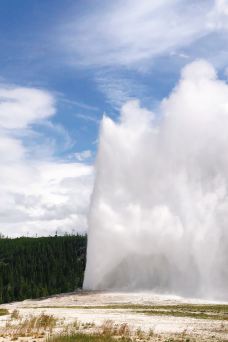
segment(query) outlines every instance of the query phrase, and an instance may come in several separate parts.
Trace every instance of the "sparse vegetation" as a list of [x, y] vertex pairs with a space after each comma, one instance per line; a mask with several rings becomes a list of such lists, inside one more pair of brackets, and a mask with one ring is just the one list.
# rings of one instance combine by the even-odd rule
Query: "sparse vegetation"
[[11, 316], [12, 319], [18, 320], [20, 317], [19, 311], [15, 309], [15, 310], [12, 311]]
[[69, 335], [63, 336], [65, 335], [61, 335], [49, 338], [47, 341], [50, 342], [75, 342], [73, 341], [82, 342], [115, 342], [120, 340], [122, 342], [128, 342], [133, 341], [129, 338], [122, 337], [118, 338], [117, 338], [114, 336], [105, 335], [99, 334], [92, 334], [74, 333], [76, 334]]
[[101, 326], [98, 330], [90, 331], [83, 333], [80, 331], [72, 331], [69, 333], [64, 332], [54, 336], [47, 338], [47, 342], [99, 342], [151, 342], [198, 342], [221, 341], [225, 340], [220, 340], [207, 338], [205, 339], [201, 337], [191, 337], [187, 335], [186, 330], [178, 334], [169, 334], [169, 337], [165, 334], [157, 334], [150, 330], [146, 332], [140, 328], [131, 331], [126, 323], [120, 324], [121, 325], [116, 324], [110, 320], [106, 320]]
[[220, 320], [228, 320], [228, 316], [225, 314], [214, 314], [198, 312], [191, 312], [172, 310], [163, 310], [165, 311], [159, 310], [147, 310], [143, 311], [138, 311], [138, 313], [144, 313], [142, 314], [161, 316], [163, 315], [177, 317], [187, 317], [197, 319], [201, 319]]
[[80, 331], [76, 331], [72, 330], [72, 327], [66, 331], [56, 336], [51, 337], [46, 340], [50, 342], [78, 341], [85, 342], [89, 341], [96, 342], [112, 342], [116, 341], [127, 342], [133, 341], [130, 330], [127, 323], [123, 323], [119, 325], [115, 324], [111, 320], [107, 320], [98, 328], [94, 329], [96, 325], [89, 323], [80, 323], [82, 324], [77, 323], [77, 330], [78, 328], [78, 324], [80, 325], [80, 329], [86, 328], [89, 329], [85, 334]]
[[7, 309], [1, 308], [0, 311], [0, 316], [7, 315], [9, 314], [9, 311]]
[[[193, 304], [173, 305], [149, 305], [127, 304], [115, 305], [89, 306], [55, 306], [55, 308], [74, 309], [88, 309], [111, 310], [131, 310], [135, 312], [150, 315], [156, 315], [160, 316], [167, 315], [165, 316], [184, 317], [188, 317], [197, 319], [201, 319], [220, 320], [228, 321], [228, 305], [220, 305], [216, 304], [204, 305]], [[49, 308], [46, 305], [45, 308]]]
[[228, 305], [193, 305], [187, 304], [189, 305], [172, 305], [162, 306], [164, 305], [149, 307], [147, 306], [144, 310], [138, 309], [137, 310], [138, 313], [143, 313], [149, 315], [165, 315], [177, 317], [188, 317], [198, 319], [222, 320], [228, 320]]
[[167, 305], [155, 305], [133, 304], [115, 304], [109, 305], [90, 305], [84, 306], [84, 305], [62, 306], [43, 306], [39, 308], [48, 308], [52, 307], [53, 308], [59, 308], [80, 309], [128, 309], [137, 310], [146, 309], [144, 310], [151, 309], [164, 309], [170, 310], [172, 309], [194, 311], [212, 312], [214, 313], [223, 312], [228, 314], [228, 304], [208, 304], [204, 305], [194, 304], [183, 304], [171, 305], [173, 304]]
[[[73, 322], [64, 324], [64, 320], [57, 320], [54, 316], [43, 313], [37, 316], [32, 316], [22, 317], [16, 309], [11, 314], [6, 322], [5, 327], [0, 328], [0, 337], [2, 337], [12, 341], [22, 338], [29, 339], [40, 339], [45, 340], [48, 342], [63, 342], [67, 341], [88, 342], [141, 342], [145, 341], [150, 342], [192, 342], [227, 341], [223, 339], [218, 339], [214, 336], [205, 338], [201, 336], [192, 336], [187, 334], [187, 330], [183, 330], [182, 333], [164, 334], [158, 334], [152, 328], [146, 331], [139, 327], [131, 330], [127, 323], [117, 324], [110, 320], [106, 320], [101, 326], [97, 326], [92, 322], [81, 322], [77, 320]], [[218, 332], [226, 333], [227, 323], [221, 323], [221, 328]]]
[[52, 316], [43, 313], [38, 316], [30, 316], [23, 319], [19, 316], [19, 321], [15, 322], [12, 318], [6, 321], [5, 327], [0, 328], [0, 337], [9, 338], [12, 340], [16, 340], [20, 337], [27, 337], [40, 338], [45, 336], [48, 334], [52, 334], [53, 330], [56, 325], [57, 319]]

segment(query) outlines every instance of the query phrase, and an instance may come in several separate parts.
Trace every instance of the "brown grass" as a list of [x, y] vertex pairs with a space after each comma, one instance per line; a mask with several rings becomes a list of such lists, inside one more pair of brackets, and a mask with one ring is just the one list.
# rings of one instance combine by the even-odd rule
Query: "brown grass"
[[7, 320], [6, 324], [4, 328], [0, 330], [0, 337], [6, 337], [12, 340], [16, 340], [20, 337], [27, 337], [40, 338], [52, 333], [53, 329], [56, 325], [56, 320], [53, 316], [47, 315], [43, 313], [38, 316], [30, 316], [24, 319], [19, 316], [17, 312], [13, 312], [13, 318]]
[[11, 319], [15, 319], [16, 320], [20, 319], [20, 315], [19, 310], [16, 310], [16, 309], [12, 311], [11, 315]]
[[0, 311], [0, 316], [7, 315], [9, 314], [9, 311], [7, 309], [3, 308], [1, 308]]

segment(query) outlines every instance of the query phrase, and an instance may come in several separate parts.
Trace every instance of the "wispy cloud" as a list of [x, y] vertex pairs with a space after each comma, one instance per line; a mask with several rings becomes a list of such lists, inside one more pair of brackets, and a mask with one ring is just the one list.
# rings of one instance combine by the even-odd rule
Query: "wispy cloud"
[[[85, 8], [82, 15], [73, 14], [60, 26], [59, 35], [66, 62], [75, 67], [88, 70], [96, 82], [98, 90], [105, 95], [106, 101], [112, 107], [119, 110], [123, 103], [135, 97], [144, 100], [145, 96], [149, 98], [149, 88], [145, 81], [140, 80], [141, 76], [152, 71], [172, 78], [173, 84], [177, 79], [178, 72], [184, 65], [198, 58], [208, 59], [219, 71], [227, 66], [228, 44], [228, 0], [156, 0], [152, 1], [146, 0], [126, 0], [108, 1], [104, 0], [99, 2], [89, 1], [89, 6]], [[150, 83], [153, 84], [152, 74]]]
[[72, 148], [75, 144], [75, 140], [73, 140], [66, 128], [61, 124], [59, 123], [53, 123], [53, 122], [49, 120], [45, 120], [42, 124], [41, 127], [45, 128], [49, 132], [53, 133], [56, 139], [56, 137], [58, 137], [61, 143], [61, 146], [58, 146], [59, 151], [67, 150], [68, 149]]
[[214, 30], [227, 30], [228, 28], [228, 19], [227, 21], [228, 15], [228, 1], [226, 0], [215, 0], [214, 3], [213, 9], [211, 11], [208, 16], [208, 19], [209, 27]]
[[92, 152], [89, 150], [85, 150], [81, 152], [74, 153], [74, 157], [80, 162], [87, 161], [85, 160], [91, 159], [92, 155]]
[[100, 110], [95, 106], [92, 106], [84, 103], [82, 102], [77, 101], [68, 99], [64, 97], [62, 97], [61, 100], [63, 102], [70, 105], [70, 106], [75, 107], [75, 106], [81, 108], [81, 109], [85, 109], [91, 111], [96, 111]]
[[97, 124], [99, 124], [100, 120], [98, 117], [87, 114], [84, 114], [78, 113], [77, 112], [76, 117], [83, 120], [87, 122], [91, 122]]
[[118, 0], [114, 2], [103, 2], [102, 6], [96, 5], [94, 10], [86, 13], [78, 20], [70, 23], [65, 26], [63, 40], [66, 48], [70, 51], [72, 62], [87, 66], [124, 66], [138, 68], [141, 63], [151, 63], [152, 59], [158, 56], [168, 54], [174, 50], [182, 49], [192, 44], [199, 39], [206, 36], [215, 30], [227, 28], [227, 1], [223, 0], [218, 0], [213, 3], [210, 0], [202, 1], [158, 0], [153, 1], [143, 0], [139, 1], [135, 0]]
[[128, 76], [123, 73], [119, 72], [105, 71], [97, 73], [95, 78], [98, 88], [105, 96], [107, 100], [106, 100], [111, 106], [117, 110], [119, 110], [122, 105], [126, 102], [132, 99], [137, 97], [141, 97], [145, 96], [147, 92], [147, 88], [141, 83], [139, 79]]

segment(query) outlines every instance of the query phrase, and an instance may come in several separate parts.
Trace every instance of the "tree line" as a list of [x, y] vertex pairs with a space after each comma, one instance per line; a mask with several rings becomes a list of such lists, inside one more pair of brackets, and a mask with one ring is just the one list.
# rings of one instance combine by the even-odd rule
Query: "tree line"
[[4, 303], [21, 300], [29, 298], [37, 298], [60, 293], [69, 292], [82, 287], [86, 260], [86, 254], [87, 236], [79, 235], [64, 235], [66, 236], [43, 237], [34, 238], [26, 237], [22, 237], [13, 239], [0, 237], [0, 303]]

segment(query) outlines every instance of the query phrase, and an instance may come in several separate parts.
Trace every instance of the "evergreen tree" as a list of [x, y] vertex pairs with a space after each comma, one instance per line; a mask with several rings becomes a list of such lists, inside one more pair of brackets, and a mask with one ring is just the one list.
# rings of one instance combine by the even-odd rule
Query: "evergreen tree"
[[64, 292], [70, 292], [82, 287], [86, 260], [86, 254], [87, 236], [73, 235], [57, 236], [57, 234], [53, 237], [43, 237], [35, 238], [23, 237], [12, 239], [0, 237], [0, 303], [3, 303], [30, 298], [36, 298]]

